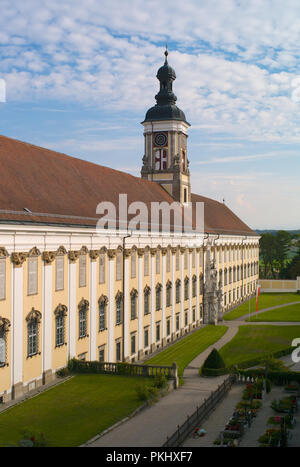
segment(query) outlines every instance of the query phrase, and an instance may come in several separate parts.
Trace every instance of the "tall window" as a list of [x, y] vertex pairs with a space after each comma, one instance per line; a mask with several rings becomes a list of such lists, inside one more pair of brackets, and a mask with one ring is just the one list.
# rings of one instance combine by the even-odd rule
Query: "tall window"
[[136, 289], [133, 289], [130, 294], [131, 308], [131, 320], [132, 320], [136, 319], [137, 315], [137, 309], [136, 305], [137, 299], [137, 295], [138, 293]]
[[5, 333], [0, 327], [0, 367], [4, 365], [5, 365], [6, 361], [6, 344]]
[[180, 267], [180, 259], [179, 252], [177, 249], [176, 254], [176, 271], [179, 271]]
[[171, 325], [170, 327], [171, 323], [170, 318], [167, 319], [166, 333], [168, 337], [171, 333]]
[[196, 292], [197, 280], [196, 276], [193, 276], [192, 281], [192, 296], [195, 297], [196, 297]]
[[101, 284], [105, 283], [105, 261], [106, 257], [105, 253], [101, 253], [99, 259], [99, 280], [100, 284]]
[[117, 341], [116, 342], [116, 360], [117, 362], [121, 361], [121, 341], [119, 340]]
[[134, 249], [131, 254], [131, 278], [135, 278], [136, 276], [136, 252]]
[[120, 325], [122, 322], [123, 301], [123, 296], [119, 291], [116, 297], [116, 325]]
[[187, 269], [188, 267], [188, 249], [185, 249], [184, 256], [184, 269]]
[[166, 268], [167, 272], [170, 272], [170, 261], [171, 255], [169, 247], [167, 250], [166, 257]]
[[160, 272], [160, 251], [157, 251], [156, 256], [156, 274], [159, 274]]
[[180, 280], [177, 280], [176, 283], [176, 303], [180, 303], [180, 292], [181, 284]]
[[28, 295], [33, 295], [38, 293], [38, 257], [29, 257], [28, 262]]
[[150, 293], [150, 289], [147, 285], [144, 290], [144, 315], [148, 315], [150, 311], [149, 306]]
[[156, 341], [157, 343], [160, 339], [160, 322], [156, 323]]
[[192, 317], [194, 323], [196, 320], [196, 309], [197, 308], [193, 307], [192, 312]]
[[118, 281], [122, 279], [122, 252], [119, 250], [117, 250], [116, 257], [116, 280]]
[[106, 311], [107, 307], [108, 299], [106, 296], [102, 295], [99, 300], [98, 302], [99, 306], [99, 331], [104, 331], [106, 328]]
[[171, 296], [172, 288], [172, 284], [169, 280], [166, 286], [166, 306], [169, 307], [171, 306]]
[[136, 335], [135, 333], [131, 335], [131, 355], [134, 355], [136, 352]]
[[39, 346], [38, 337], [38, 330], [39, 324], [41, 320], [41, 313], [33, 308], [29, 314], [26, 319], [27, 323], [27, 349], [28, 357], [36, 355], [38, 352], [38, 344]]
[[204, 289], [204, 278], [203, 273], [201, 273], [199, 279], [200, 295], [203, 295]]
[[63, 290], [64, 288], [64, 256], [57, 256], [56, 259], [56, 291]]
[[103, 345], [98, 348], [99, 352], [99, 362], [105, 362], [105, 345]]
[[144, 275], [147, 276], [149, 275], [149, 250], [145, 250], [144, 257]]
[[159, 283], [156, 287], [156, 311], [159, 311], [161, 308], [161, 286]]
[[4, 258], [0, 258], [0, 300], [2, 300], [6, 298], [6, 259]]
[[187, 277], [184, 282], [184, 299], [187, 300], [189, 299], [189, 280]]
[[60, 315], [56, 316], [56, 347], [60, 346], [64, 344], [64, 317], [61, 313]]
[[150, 328], [146, 327], [144, 329], [144, 346], [145, 348], [149, 346], [149, 329]]
[[86, 254], [81, 254], [79, 257], [79, 287], [85, 287], [86, 285], [86, 264], [87, 259]]
[[89, 304], [88, 300], [82, 299], [79, 304], [78, 306], [79, 312], [79, 338], [83, 338], [87, 337], [87, 315]]
[[180, 327], [180, 315], [178, 312], [176, 315], [176, 331], [179, 331]]

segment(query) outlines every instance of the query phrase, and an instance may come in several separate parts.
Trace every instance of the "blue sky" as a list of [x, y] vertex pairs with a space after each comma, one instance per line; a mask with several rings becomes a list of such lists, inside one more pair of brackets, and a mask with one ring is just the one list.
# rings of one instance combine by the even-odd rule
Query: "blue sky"
[[227, 205], [253, 228], [300, 228], [300, 5], [298, 1], [256, 0], [244, 1], [222, 0], [196, 1], [86, 0], [82, 1], [0, 0], [0, 78], [6, 81], [6, 103], [0, 103], [0, 134], [26, 141], [134, 174], [139, 176], [143, 151], [143, 128], [140, 124], [147, 109], [153, 105], [158, 83], [155, 74], [162, 63], [165, 42], [169, 47], [169, 62], [175, 69], [177, 76], [174, 86], [177, 102], [191, 124], [188, 146], [193, 191], [220, 201], [224, 198]]

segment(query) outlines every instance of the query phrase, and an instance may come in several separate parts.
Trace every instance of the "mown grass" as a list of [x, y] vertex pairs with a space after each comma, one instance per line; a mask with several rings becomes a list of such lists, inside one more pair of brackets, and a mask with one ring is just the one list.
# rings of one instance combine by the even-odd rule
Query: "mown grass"
[[22, 438], [22, 430], [28, 429], [34, 432], [43, 432], [48, 446], [78, 446], [109, 427], [128, 415], [142, 404], [137, 398], [136, 385], [149, 380], [145, 378], [103, 375], [82, 375], [77, 375], [63, 383], [0, 414], [0, 445], [17, 445]]
[[227, 366], [235, 365], [259, 357], [290, 347], [293, 339], [300, 336], [300, 326], [256, 325], [241, 325], [235, 337], [221, 348], [220, 353]]
[[251, 322], [258, 322], [263, 321], [268, 322], [266, 321], [272, 322], [276, 321], [281, 322], [300, 322], [300, 301], [299, 304], [292, 305], [273, 310], [270, 310], [251, 317], [245, 320]]
[[[263, 310], [263, 309], [283, 304], [294, 302], [300, 302], [300, 295], [296, 293], [263, 293], [259, 295], [258, 306], [258, 310]], [[224, 320], [232, 320], [247, 315], [249, 312], [249, 300], [233, 310], [229, 312], [224, 314]], [[256, 299], [254, 296], [250, 301], [250, 313], [255, 312], [256, 308]]]
[[194, 332], [168, 348], [146, 361], [145, 364], [166, 365], [172, 365], [175, 361], [178, 366], [178, 375], [182, 377], [184, 369], [195, 357], [201, 353], [208, 347], [216, 342], [224, 335], [227, 330], [227, 326], [220, 326], [208, 325], [203, 328]]

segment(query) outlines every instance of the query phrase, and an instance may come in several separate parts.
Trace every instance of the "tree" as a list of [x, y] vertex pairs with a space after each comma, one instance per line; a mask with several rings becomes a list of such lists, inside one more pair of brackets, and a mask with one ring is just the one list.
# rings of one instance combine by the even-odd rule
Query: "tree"
[[274, 247], [275, 251], [274, 252], [274, 260], [277, 261], [279, 271], [282, 271], [284, 269], [286, 260], [287, 260], [292, 238], [289, 232], [283, 230], [279, 230], [276, 234], [275, 238]]
[[270, 233], [265, 233], [261, 235], [260, 244], [260, 255], [263, 261], [264, 265], [264, 272], [263, 274], [264, 278], [268, 278], [269, 272], [271, 273], [271, 277], [274, 277], [274, 263], [276, 247], [275, 242], [276, 244], [276, 237]]

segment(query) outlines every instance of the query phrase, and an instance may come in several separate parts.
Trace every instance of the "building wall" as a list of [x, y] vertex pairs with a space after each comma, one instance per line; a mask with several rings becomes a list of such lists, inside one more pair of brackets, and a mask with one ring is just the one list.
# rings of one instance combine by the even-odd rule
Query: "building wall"
[[[94, 360], [99, 360], [99, 349], [104, 349], [104, 361], [116, 361], [116, 343], [121, 342], [122, 355], [126, 361], [137, 361], [178, 338], [201, 324], [201, 307], [204, 299], [200, 291], [200, 278], [204, 271], [205, 251], [204, 236], [194, 236], [185, 234], [134, 236], [126, 239], [124, 259], [124, 286], [122, 323], [116, 324], [116, 295], [123, 292], [123, 265], [122, 238], [113, 232], [100, 236], [93, 229], [54, 227], [15, 226], [12, 232], [10, 226], [3, 225], [0, 232], [0, 259], [5, 258], [6, 270], [5, 298], [0, 301], [0, 326], [3, 318], [8, 319], [11, 327], [5, 332], [6, 348], [6, 361], [0, 367], [0, 396], [5, 401], [12, 397], [16, 398], [53, 378], [57, 370], [67, 365], [68, 359], [73, 357]], [[224, 236], [220, 238], [212, 237], [217, 269], [224, 276], [224, 271], [239, 266], [258, 263], [258, 237], [250, 237], [246, 240], [242, 237]], [[224, 310], [248, 297], [254, 289], [259, 275], [253, 269], [252, 274], [224, 285]], [[28, 320], [33, 312], [38, 318], [38, 340], [37, 353], [28, 357]], [[36, 258], [38, 267], [37, 282], [37, 293], [28, 295], [28, 268], [31, 257]], [[64, 342], [56, 346], [56, 311], [63, 306], [67, 310], [64, 319]], [[87, 305], [87, 326], [85, 337], [79, 337], [79, 306], [83, 299]], [[99, 330], [99, 297], [107, 297], [105, 330]], [[59, 256], [63, 256], [63, 290], [56, 290], [56, 263]], [[85, 285], [80, 286], [80, 256], [86, 257]], [[100, 284], [100, 253], [105, 254], [105, 282]], [[150, 289], [149, 302], [149, 314], [144, 314], [144, 290], [147, 285]], [[131, 320], [131, 305], [130, 294], [136, 290], [136, 317]], [[122, 252], [121, 278], [117, 281], [117, 251]], [[156, 311], [156, 287], [161, 284], [161, 307]], [[145, 251], [149, 251], [149, 275], [144, 274]], [[167, 283], [171, 284], [171, 305], [166, 306]], [[136, 255], [135, 278], [131, 272], [131, 259], [134, 251]], [[176, 303], [176, 280], [180, 280], [180, 302]], [[149, 328], [149, 340], [147, 347], [144, 342], [144, 329]], [[188, 278], [188, 298], [184, 296], [184, 280]], [[193, 296], [193, 277], [196, 277], [196, 296]], [[135, 335], [135, 350], [131, 348], [131, 335]], [[242, 294], [233, 296], [233, 291], [242, 288]], [[159, 271], [156, 270], [156, 257], [159, 253]], [[156, 336], [156, 326], [160, 323], [160, 336]], [[167, 258], [170, 254], [170, 270], [167, 272]], [[179, 269], [176, 268], [176, 257], [179, 253]], [[176, 329], [176, 319], [179, 315], [179, 329]], [[1, 254], [5, 249], [6, 257]]]
[[261, 290], [263, 292], [288, 292], [296, 292], [300, 291], [300, 277], [296, 277], [298, 278], [295, 280], [260, 280]]

